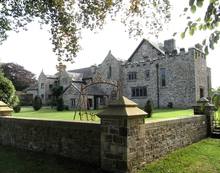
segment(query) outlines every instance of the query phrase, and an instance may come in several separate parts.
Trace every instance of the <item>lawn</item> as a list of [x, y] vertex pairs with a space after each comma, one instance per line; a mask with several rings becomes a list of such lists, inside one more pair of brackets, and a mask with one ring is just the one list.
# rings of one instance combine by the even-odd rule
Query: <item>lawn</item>
[[185, 173], [204, 173], [208, 172], [215, 173], [220, 172], [220, 140], [216, 139], [207, 138], [207, 139], [201, 141], [197, 143], [191, 145], [180, 150], [175, 151], [159, 159], [154, 163], [148, 164], [145, 169], [144, 169], [138, 172], [141, 173], [155, 173], [153, 172], [162, 173], [168, 172], [170, 173], [174, 173], [178, 172]]
[[[205, 172], [215, 173], [220, 172], [220, 149], [219, 151], [220, 144], [220, 140], [208, 138], [185, 148], [171, 153], [159, 159], [154, 163], [148, 164], [145, 169], [138, 171], [140, 173], [163, 173], [167, 172], [172, 173], [181, 173], [185, 172], [186, 173], [190, 172], [197, 173], [207, 173]], [[28, 172], [35, 173], [33, 172], [50, 173], [68, 173], [72, 172], [77, 173], [99, 173], [103, 172], [96, 167], [74, 160], [62, 157], [56, 156], [52, 156], [44, 153], [22, 150], [11, 147], [5, 146], [0, 145], [0, 172], [3, 173]]]
[[[73, 120], [74, 114], [75, 116], [75, 111], [66, 110], [62, 111], [58, 111], [55, 109], [41, 109], [37, 111], [36, 111], [32, 108], [21, 108], [21, 111], [18, 113], [12, 113], [13, 118], [14, 117], [31, 118], [51, 119], [68, 120]], [[162, 119], [179, 117], [193, 115], [193, 110], [191, 109], [154, 109], [154, 112], [152, 118], [146, 118], [147, 121], [150, 120]], [[96, 113], [103, 111], [101, 110], [92, 110], [92, 114], [98, 114]], [[80, 120], [79, 112], [77, 112], [75, 120]], [[85, 113], [83, 116], [83, 120], [87, 120]], [[101, 120], [97, 117], [96, 116], [95, 121], [99, 121]]]

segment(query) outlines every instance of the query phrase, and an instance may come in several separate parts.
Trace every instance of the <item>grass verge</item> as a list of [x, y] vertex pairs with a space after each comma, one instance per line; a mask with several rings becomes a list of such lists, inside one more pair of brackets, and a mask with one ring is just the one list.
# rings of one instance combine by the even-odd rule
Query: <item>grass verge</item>
[[[41, 109], [37, 111], [36, 111], [32, 108], [21, 108], [21, 111], [18, 113], [12, 113], [13, 118], [14, 117], [31, 118], [51, 119], [66, 120], [73, 120], [74, 114], [75, 116], [75, 111], [67, 110], [62, 111], [58, 111], [55, 109]], [[146, 121], [160, 119], [172, 118], [186, 116], [193, 115], [193, 110], [191, 109], [154, 109], [152, 118], [146, 118]], [[94, 114], [96, 114], [102, 111], [103, 110], [92, 110], [91, 112]], [[80, 120], [79, 111], [78, 111], [76, 115], [75, 121], [76, 120]], [[83, 116], [83, 120], [87, 120], [85, 113]], [[100, 120], [96, 115], [95, 121], [100, 121]]]
[[210, 172], [215, 173], [220, 172], [220, 140], [208, 138], [199, 142], [184, 148], [185, 149], [178, 150], [171, 153], [159, 159], [154, 163], [153, 163], [146, 165], [145, 169], [144, 169], [138, 172], [140, 173], [155, 173], [153, 172], [162, 173], [168, 172], [171, 173], [177, 173], [175, 172], [182, 173], [205, 173]]
[[[147, 165], [145, 169], [138, 171], [140, 173], [169, 173], [181, 173], [192, 173], [208, 173], [206, 172], [215, 173], [220, 172], [220, 148], [220, 140], [208, 138], [185, 148], [171, 153], [159, 159], [155, 162]], [[98, 168], [72, 159], [56, 156], [52, 156], [44, 153], [38, 152], [33, 152], [0, 145], [0, 173], [13, 173], [18, 172], [22, 173], [27, 172], [36, 173], [34, 172], [49, 173], [73, 173], [102, 173]]]
[[102, 172], [98, 167], [94, 166], [84, 163], [68, 158], [58, 156], [54, 156], [39, 152], [35, 152], [17, 149], [12, 147], [0, 145], [0, 172], [3, 173], [74, 173], [86, 173], [90, 172], [95, 173], [100, 173]]

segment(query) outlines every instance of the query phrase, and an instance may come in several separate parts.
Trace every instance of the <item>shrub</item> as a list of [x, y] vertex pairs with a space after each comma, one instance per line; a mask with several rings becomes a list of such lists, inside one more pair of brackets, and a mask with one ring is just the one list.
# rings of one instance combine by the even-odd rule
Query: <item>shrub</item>
[[39, 96], [35, 96], [33, 103], [33, 107], [35, 111], [37, 111], [42, 108], [42, 101], [40, 97]]
[[59, 98], [57, 101], [57, 111], [63, 111], [64, 109], [64, 103], [62, 98]]
[[152, 116], [153, 112], [153, 108], [154, 108], [152, 100], [148, 100], [144, 107], [144, 111], [148, 113], [147, 118], [153, 117]]
[[69, 106], [67, 105], [65, 105], [65, 110], [69, 110]]
[[171, 102], [168, 103], [168, 108], [173, 108], [173, 103]]
[[19, 113], [21, 109], [21, 106], [19, 102], [17, 105], [18, 106], [13, 107], [13, 109], [15, 113]]

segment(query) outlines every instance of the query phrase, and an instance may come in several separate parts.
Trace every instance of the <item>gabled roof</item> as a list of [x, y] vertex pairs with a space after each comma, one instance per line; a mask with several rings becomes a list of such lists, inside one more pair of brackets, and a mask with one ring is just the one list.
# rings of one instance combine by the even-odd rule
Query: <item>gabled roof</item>
[[88, 68], [83, 68], [74, 70], [70, 70], [67, 72], [74, 73], [81, 73], [83, 75], [83, 79], [85, 79], [92, 78], [91, 67], [86, 67]]
[[54, 79], [58, 79], [58, 75], [46, 75], [47, 78]]
[[[109, 94], [107, 94], [100, 89], [96, 86], [88, 86], [86, 89], [87, 94], [90, 95], [102, 96], [106, 96]], [[81, 83], [73, 83], [71, 84], [67, 87], [63, 93], [65, 93], [68, 89], [71, 85], [72, 86], [80, 93], [81, 89]]]
[[103, 96], [107, 96], [107, 94], [99, 88], [96, 86], [90, 86], [88, 87], [87, 88], [87, 94], [90, 95]]
[[67, 72], [67, 73], [72, 80], [73, 81], [82, 81], [83, 75], [84, 74], [79, 73]]
[[35, 83], [35, 84], [27, 88], [25, 91], [32, 90], [38, 90], [38, 83]]
[[165, 55], [165, 53], [166, 49], [160, 44], [153, 42], [145, 39], [144, 38], [135, 50], [130, 57], [129, 56], [128, 62], [132, 62], [131, 61], [134, 55], [142, 45], [145, 41], [146, 42], [148, 43], [160, 52], [164, 55]]

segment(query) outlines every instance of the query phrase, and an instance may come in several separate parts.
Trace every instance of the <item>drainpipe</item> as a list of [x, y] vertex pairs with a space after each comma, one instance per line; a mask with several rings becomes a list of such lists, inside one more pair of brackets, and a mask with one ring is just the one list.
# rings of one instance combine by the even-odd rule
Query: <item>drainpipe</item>
[[157, 75], [157, 97], [158, 107], [159, 109], [159, 82], [158, 69], [159, 65], [157, 64], [156, 63]]

